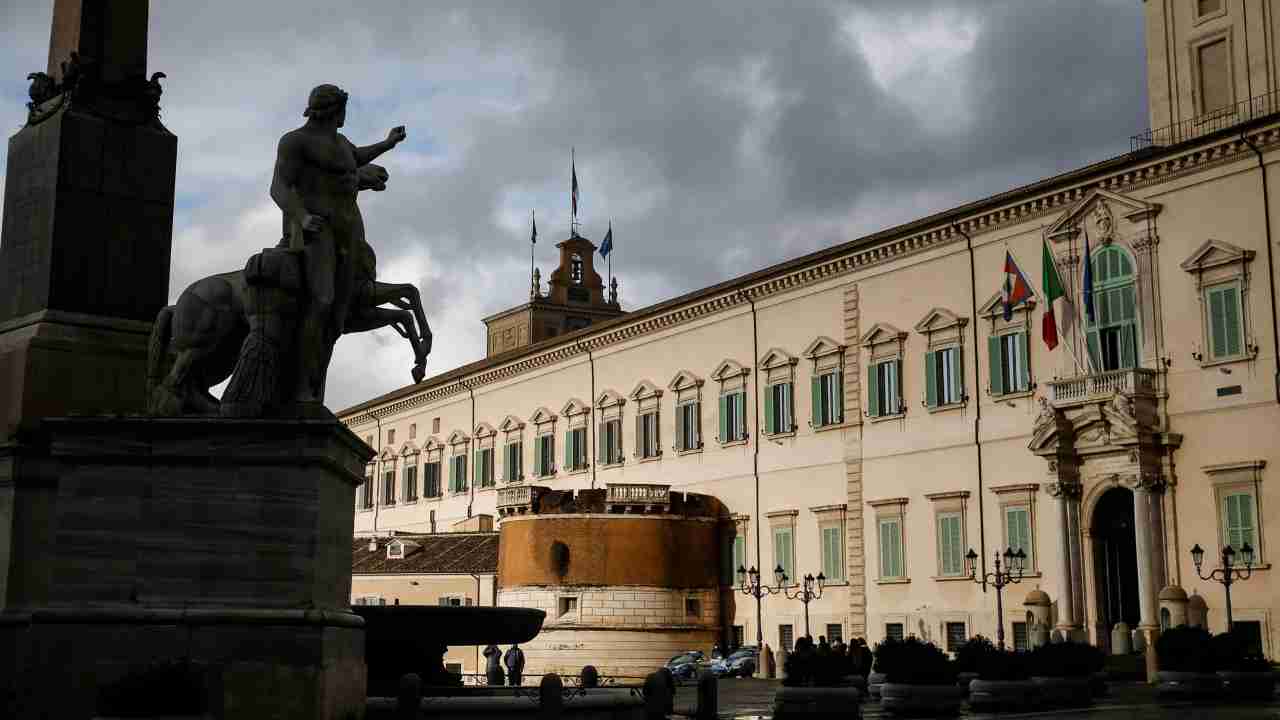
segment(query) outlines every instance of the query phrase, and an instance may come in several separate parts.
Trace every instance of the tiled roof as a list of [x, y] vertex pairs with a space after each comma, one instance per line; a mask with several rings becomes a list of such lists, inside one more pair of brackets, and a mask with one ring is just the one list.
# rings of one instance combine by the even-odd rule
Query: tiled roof
[[[352, 542], [352, 574], [496, 574], [500, 534], [494, 533], [453, 533], [418, 535], [402, 535], [398, 533], [394, 538], [377, 538], [377, 550], [370, 552], [370, 538], [355, 538]], [[401, 540], [416, 543], [419, 547], [407, 546], [404, 559], [387, 559], [386, 545], [393, 540]]]

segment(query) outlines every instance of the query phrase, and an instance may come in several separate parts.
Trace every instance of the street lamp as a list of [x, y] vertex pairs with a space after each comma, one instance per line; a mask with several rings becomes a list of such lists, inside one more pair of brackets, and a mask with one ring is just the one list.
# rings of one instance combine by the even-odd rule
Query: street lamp
[[[812, 600], [820, 598], [824, 589], [826, 580], [825, 576], [821, 571], [816, 578], [811, 574], [806, 574], [802, 580], [802, 587], [794, 595], [784, 588], [784, 596], [788, 599], [794, 600], [798, 599], [804, 604], [805, 636], [811, 638], [808, 605]], [[781, 584], [785, 587], [787, 578], [784, 573]], [[816, 583], [817, 592], [812, 589]]]
[[1221, 567], [1210, 571], [1208, 575], [1203, 574], [1201, 570], [1205, 552], [1197, 543], [1191, 550], [1193, 560], [1198, 576], [1203, 580], [1211, 580], [1222, 584], [1225, 590], [1227, 625], [1228, 633], [1233, 630], [1233, 621], [1231, 597], [1231, 585], [1237, 580], [1245, 581], [1251, 577], [1254, 558], [1254, 549], [1247, 541], [1241, 548], [1240, 553], [1243, 557], [1245, 568], [1244, 572], [1234, 566], [1236, 551], [1229, 545], [1222, 548], [1221, 555]]
[[[989, 582], [995, 586], [997, 599], [997, 645], [1002, 651], [1005, 647], [1003, 621], [1002, 589], [1007, 585], [1019, 583], [1023, 577], [1025, 566], [1026, 554], [1021, 548], [1016, 551], [1009, 547], [1002, 553], [995, 551], [994, 572], [985, 573], [981, 578], [977, 573], [977, 562], [978, 556], [971, 547], [965, 557], [970, 579], [975, 582], [984, 584]], [[1002, 556], [1004, 560], [1003, 567], [1001, 561]]]
[[[816, 578], [811, 574], [807, 574], [802, 580], [802, 587], [793, 595], [788, 589], [789, 577], [779, 564], [774, 571], [775, 585], [761, 584], [759, 571], [753, 566], [749, 570], [741, 566], [737, 570], [740, 591], [749, 596], [759, 599], [767, 595], [781, 592], [788, 599], [801, 601], [805, 608], [805, 635], [810, 637], [808, 605], [811, 601], [821, 597], [825, 586], [826, 579], [824, 574], [820, 572]], [[812, 589], [816, 586], [817, 590]]]

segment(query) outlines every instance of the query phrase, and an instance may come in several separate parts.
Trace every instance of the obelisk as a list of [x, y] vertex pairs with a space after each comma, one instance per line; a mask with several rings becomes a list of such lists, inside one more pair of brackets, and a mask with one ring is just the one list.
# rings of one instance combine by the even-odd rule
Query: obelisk
[[[0, 446], [13, 439], [19, 428], [33, 428], [46, 416], [140, 412], [145, 409], [146, 354], [151, 324], [168, 295], [177, 140], [158, 120], [160, 79], [146, 76], [148, 0], [55, 0], [47, 70], [33, 79], [27, 124], [10, 138], [0, 248]], [[0, 447], [0, 467], [6, 460]]]

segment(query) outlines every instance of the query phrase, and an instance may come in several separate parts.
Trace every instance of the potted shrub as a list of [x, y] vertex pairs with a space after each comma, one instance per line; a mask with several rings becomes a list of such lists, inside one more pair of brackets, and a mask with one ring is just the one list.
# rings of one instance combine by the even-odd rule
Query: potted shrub
[[971, 681], [979, 676], [979, 666], [985, 657], [996, 649], [993, 643], [987, 638], [981, 635], [975, 635], [962, 644], [955, 654], [954, 666], [956, 671], [958, 685], [964, 690], [968, 692]]
[[1206, 629], [1196, 627], [1180, 626], [1163, 631], [1157, 639], [1156, 647], [1159, 669], [1157, 674], [1159, 682], [1158, 693], [1161, 698], [1182, 700], [1216, 698], [1220, 697], [1221, 679], [1215, 674], [1212, 638]]
[[1276, 678], [1270, 662], [1262, 655], [1251, 650], [1247, 638], [1238, 633], [1228, 632], [1213, 637], [1211, 642], [1216, 673], [1226, 687], [1225, 698], [1242, 701], [1265, 701], [1273, 698]]
[[973, 665], [977, 668], [977, 677], [971, 680], [969, 688], [969, 703], [973, 709], [981, 711], [1023, 711], [1034, 709], [1039, 703], [1039, 688], [1030, 679], [1028, 654], [1009, 650], [1002, 650], [987, 642], [971, 652]]
[[955, 684], [955, 669], [944, 651], [931, 643], [912, 637], [902, 640], [886, 640], [875, 647], [875, 669], [885, 675], [885, 682], [881, 690], [882, 707], [895, 715], [904, 716], [920, 715], [933, 717], [958, 713], [964, 694]]
[[1087, 643], [1059, 642], [1040, 646], [1028, 654], [1031, 679], [1038, 689], [1041, 700], [1047, 705], [1055, 707], [1077, 707], [1091, 704], [1096, 674], [1102, 669], [1105, 658], [1101, 650]]
[[795, 649], [788, 657], [785, 664], [786, 676], [781, 687], [775, 693], [773, 705], [775, 718], [815, 714], [859, 717], [862, 694], [859, 688], [861, 677], [853, 677], [854, 663], [848, 654], [816, 649], [809, 638], [803, 637], [796, 641]]

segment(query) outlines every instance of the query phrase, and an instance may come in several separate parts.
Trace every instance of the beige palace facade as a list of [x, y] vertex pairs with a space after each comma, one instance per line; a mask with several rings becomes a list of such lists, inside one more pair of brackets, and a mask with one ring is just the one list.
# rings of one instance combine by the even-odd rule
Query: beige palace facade
[[[1189, 550], [1194, 543], [1207, 548], [1206, 573], [1223, 545], [1255, 547], [1254, 575], [1233, 586], [1234, 615], [1272, 657], [1277, 656], [1280, 558], [1280, 495], [1274, 244], [1280, 209], [1277, 18], [1270, 1], [1146, 2], [1153, 132], [1137, 138], [1129, 154], [896, 227], [467, 365], [345, 410], [339, 417], [381, 452], [354, 509], [357, 534], [429, 533], [476, 515], [501, 516], [509, 487], [597, 488], [657, 485], [713, 496], [724, 504], [723, 631], [729, 642], [784, 644], [803, 633], [804, 605], [775, 594], [757, 603], [732, 588], [737, 564], [786, 568], [791, 578], [823, 572], [829, 580], [823, 595], [808, 606], [813, 636], [925, 635], [942, 644], [996, 631], [994, 591], [968, 579], [963, 556], [972, 547], [990, 571], [992, 554], [1012, 545], [1028, 554], [1026, 578], [1006, 590], [1003, 630], [1015, 644], [1028, 641], [1024, 596], [1037, 588], [1051, 597], [1050, 621], [1059, 630], [1106, 646], [1117, 622], [1154, 633], [1162, 620], [1158, 596], [1169, 585], [1205, 601], [1212, 630], [1225, 630], [1222, 587], [1198, 578]], [[1055, 350], [1044, 343], [1043, 256], [1048, 252], [1074, 305]], [[1001, 299], [1007, 257], [1012, 257], [1036, 291], [1006, 316]], [[1092, 277], [1093, 317], [1081, 299], [1087, 265]]]

